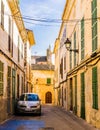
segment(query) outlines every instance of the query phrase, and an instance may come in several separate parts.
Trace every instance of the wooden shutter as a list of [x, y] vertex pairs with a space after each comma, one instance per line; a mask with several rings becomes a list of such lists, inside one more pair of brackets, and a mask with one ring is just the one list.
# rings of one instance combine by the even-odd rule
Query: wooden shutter
[[7, 97], [10, 97], [11, 91], [11, 68], [12, 67], [8, 66], [8, 70], [7, 81]]
[[51, 78], [47, 78], [47, 84], [51, 84]]
[[92, 52], [96, 50], [97, 48], [97, 0], [93, 0], [92, 3]]
[[20, 40], [18, 35], [18, 62], [20, 62]]
[[81, 116], [84, 120], [85, 118], [85, 84], [84, 73], [81, 73]]
[[3, 29], [4, 27], [4, 5], [2, 0], [1, 2], [1, 25]]
[[9, 65], [8, 67], [7, 80], [7, 113], [9, 113], [10, 115], [11, 111], [11, 104], [10, 106], [11, 102], [11, 67]]
[[75, 115], [77, 112], [77, 76], [75, 76]]
[[4, 74], [3, 73], [4, 69], [3, 64], [0, 60], [0, 96], [3, 95], [3, 85], [4, 87], [3, 82], [3, 76]]
[[72, 69], [72, 52], [70, 52], [70, 69]]
[[12, 69], [12, 95], [14, 99], [15, 97], [15, 93], [16, 81], [16, 70], [14, 69]]
[[81, 60], [84, 59], [84, 17], [81, 21]]
[[97, 75], [97, 67], [94, 67], [92, 70], [92, 91], [93, 103], [93, 107], [94, 109], [98, 109], [98, 88]]
[[[76, 31], [74, 34], [74, 49], [76, 49]], [[76, 53], [74, 53], [74, 67], [76, 64]]]
[[64, 58], [64, 70], [66, 70], [66, 55]]

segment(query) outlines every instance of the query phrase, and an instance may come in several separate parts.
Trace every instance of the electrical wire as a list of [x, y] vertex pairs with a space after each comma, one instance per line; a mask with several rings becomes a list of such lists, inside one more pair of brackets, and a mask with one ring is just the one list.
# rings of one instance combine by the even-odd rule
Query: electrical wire
[[[40, 18], [41, 19], [31, 17], [29, 16], [24, 16], [20, 17], [15, 15], [14, 16], [7, 13], [4, 14], [15, 18], [23, 19], [31, 21], [45, 22], [48, 23], [48, 22], [51, 23], [62, 23], [62, 19], [54, 19]], [[69, 20], [63, 20], [64, 23], [68, 23], [71, 22], [69, 23], [75, 22], [79, 22], [83, 19], [71, 19]], [[95, 17], [97, 18], [88, 18], [84, 19], [84, 21], [88, 21], [98, 19], [100, 20], [100, 17]]]
[[28, 16], [22, 16], [23, 19], [35, 21], [44, 22], [57, 23], [62, 23], [62, 20], [60, 19], [53, 19], [41, 18], [40, 19], [36, 18], [32, 18]]
[[[17, 11], [17, 14], [13, 15], [11, 15], [5, 12], [4, 16], [5, 15], [10, 16], [18, 20], [22, 20], [22, 18], [24, 22], [27, 23], [36, 25], [45, 26], [56, 26], [54, 27], [59, 26], [62, 24], [62, 20], [60, 19], [55, 19], [41, 18], [40, 19], [31, 17], [29, 16], [21, 16], [23, 17], [15, 16], [19, 13]], [[63, 23], [66, 23], [64, 24], [68, 23], [67, 27], [68, 26], [72, 26], [74, 25], [69, 25], [69, 23], [80, 23], [82, 19], [72, 19], [68, 20], [63, 20]], [[100, 17], [95, 17], [97, 18], [87, 18], [83, 20], [85, 21], [89, 22], [89, 21], [97, 19], [100, 20]], [[39, 24], [42, 23], [44, 24]], [[35, 23], [36, 22], [38, 23]], [[47, 24], [48, 23], [50, 24]]]
[[54, 24], [43, 24], [30, 22], [24, 20], [25, 23], [32, 24], [39, 26], [48, 26], [46, 27], [50, 26], [59, 27], [61, 25], [59, 24], [60, 25]]

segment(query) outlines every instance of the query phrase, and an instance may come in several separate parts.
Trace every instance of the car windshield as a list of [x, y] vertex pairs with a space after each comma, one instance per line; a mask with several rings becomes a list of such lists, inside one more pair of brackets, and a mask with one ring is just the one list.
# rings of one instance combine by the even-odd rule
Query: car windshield
[[19, 100], [24, 101], [38, 101], [39, 99], [38, 95], [32, 94], [24, 94], [20, 96]]

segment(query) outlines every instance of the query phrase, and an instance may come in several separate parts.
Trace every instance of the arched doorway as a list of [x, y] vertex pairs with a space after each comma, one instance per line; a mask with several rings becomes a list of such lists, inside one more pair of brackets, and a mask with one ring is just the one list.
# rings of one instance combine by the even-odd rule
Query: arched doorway
[[52, 103], [52, 93], [51, 92], [47, 92], [45, 96], [45, 103]]

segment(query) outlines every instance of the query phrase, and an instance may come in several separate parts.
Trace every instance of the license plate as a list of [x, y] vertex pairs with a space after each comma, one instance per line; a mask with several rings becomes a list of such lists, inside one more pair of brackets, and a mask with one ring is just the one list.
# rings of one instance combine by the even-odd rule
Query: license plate
[[33, 111], [29, 108], [26, 108], [25, 111]]

